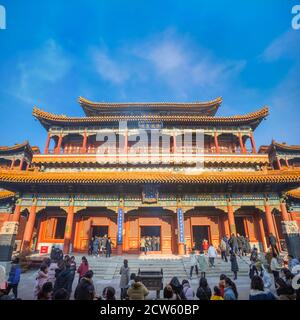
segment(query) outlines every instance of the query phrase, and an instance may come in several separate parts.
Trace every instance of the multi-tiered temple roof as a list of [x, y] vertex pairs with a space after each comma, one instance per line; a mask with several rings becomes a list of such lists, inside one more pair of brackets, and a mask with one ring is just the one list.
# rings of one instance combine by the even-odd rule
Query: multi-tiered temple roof
[[217, 126], [248, 125], [255, 129], [260, 122], [268, 115], [268, 108], [264, 107], [258, 111], [243, 115], [229, 116], [226, 117], [214, 116], [222, 102], [220, 97], [208, 102], [157, 102], [125, 103], [93, 102], [80, 97], [79, 102], [87, 117], [71, 117], [64, 115], [59, 115], [44, 111], [36, 107], [33, 109], [33, 114], [42, 124], [47, 129], [52, 126], [93, 125], [123, 121], [131, 122], [138, 121], [147, 121], [151, 122], [160, 121], [173, 124], [178, 123], [193, 123], [199, 125]]

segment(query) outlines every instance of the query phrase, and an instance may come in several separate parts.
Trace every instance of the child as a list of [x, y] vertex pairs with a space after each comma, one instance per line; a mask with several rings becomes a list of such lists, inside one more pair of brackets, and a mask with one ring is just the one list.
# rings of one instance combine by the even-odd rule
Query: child
[[227, 278], [225, 274], [221, 274], [220, 277], [219, 286], [220, 292], [222, 297], [224, 297], [225, 283], [225, 279]]
[[222, 296], [221, 291], [219, 287], [215, 286], [214, 289], [214, 293], [211, 297], [211, 300], [224, 300], [224, 298]]

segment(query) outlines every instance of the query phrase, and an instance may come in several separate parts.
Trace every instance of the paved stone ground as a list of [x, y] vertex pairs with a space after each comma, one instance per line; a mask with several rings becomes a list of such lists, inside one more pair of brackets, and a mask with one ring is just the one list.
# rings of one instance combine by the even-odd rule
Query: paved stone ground
[[[19, 298], [26, 300], [34, 299], [33, 295], [37, 270], [31, 270], [22, 274], [19, 286]], [[104, 279], [100, 275], [94, 276], [94, 284], [98, 295], [102, 295], [102, 290], [107, 286], [113, 286], [116, 290], [116, 296], [119, 300], [120, 293], [119, 284], [119, 276], [116, 270], [116, 273], [112, 272], [113, 275], [108, 279]], [[250, 288], [250, 279], [245, 269], [247, 265], [242, 268], [243, 271], [236, 281], [240, 300], [248, 300]], [[113, 257], [107, 259], [103, 258], [89, 259], [90, 263], [90, 268], [93, 269], [93, 266], [109, 264], [111, 266], [115, 266], [115, 269], [118, 270], [120, 264], [125, 257]], [[221, 271], [217, 265], [216, 270], [210, 269], [207, 276], [208, 283], [212, 290], [214, 286], [218, 284], [219, 280], [218, 276]], [[199, 278], [198, 279], [194, 273], [193, 279], [189, 282], [196, 293], [199, 282]], [[228, 268], [225, 262], [220, 262], [221, 260], [217, 258], [217, 262], [223, 269], [225, 264], [226, 268], [226, 274], [230, 277], [233, 275], [227, 270], [230, 270], [230, 263], [228, 263]], [[156, 258], [147, 258], [152, 262], [157, 259], [157, 266], [163, 266], [165, 258], [154, 257]], [[151, 291], [147, 298], [149, 300], [155, 299], [156, 293], [155, 291]], [[164, 284], [167, 284], [171, 280], [170, 271], [164, 279]], [[78, 275], [76, 275], [73, 286], [72, 299], [78, 280]], [[81, 256], [77, 256], [76, 259], [78, 263]], [[178, 266], [180, 263], [180, 259], [176, 258], [178, 261]], [[129, 257], [129, 266], [131, 265], [131, 261]], [[132, 260], [133, 264], [137, 260]], [[179, 277], [181, 281], [183, 277]], [[188, 279], [188, 276], [183, 278]], [[275, 291], [273, 287], [273, 291]], [[162, 297], [162, 290], [161, 295]]]

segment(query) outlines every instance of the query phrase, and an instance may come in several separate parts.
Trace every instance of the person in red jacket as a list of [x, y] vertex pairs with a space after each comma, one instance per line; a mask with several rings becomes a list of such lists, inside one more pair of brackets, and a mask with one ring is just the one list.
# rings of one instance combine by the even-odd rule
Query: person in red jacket
[[205, 239], [203, 239], [202, 244], [203, 251], [206, 253], [208, 249], [209, 245], [207, 240]]
[[82, 259], [82, 261], [80, 265], [77, 270], [77, 273], [79, 273], [79, 278], [78, 283], [83, 276], [84, 276], [87, 271], [89, 271], [89, 265], [87, 260], [85, 256], [83, 256]]

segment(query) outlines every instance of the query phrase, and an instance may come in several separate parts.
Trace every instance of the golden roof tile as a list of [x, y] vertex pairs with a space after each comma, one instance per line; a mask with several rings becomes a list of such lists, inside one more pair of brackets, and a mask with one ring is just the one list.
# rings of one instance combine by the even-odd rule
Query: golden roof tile
[[300, 171], [294, 170], [286, 171], [274, 170], [254, 172], [214, 172], [192, 173], [152, 172], [145, 171], [141, 172], [136, 171], [130, 172], [119, 172], [115, 171], [97, 172], [40, 172], [0, 170], [0, 184], [54, 184], [111, 184], [128, 183], [132, 184], [147, 183], [174, 184], [182, 183], [195, 184], [236, 184], [287, 183], [293, 183], [300, 184]]

